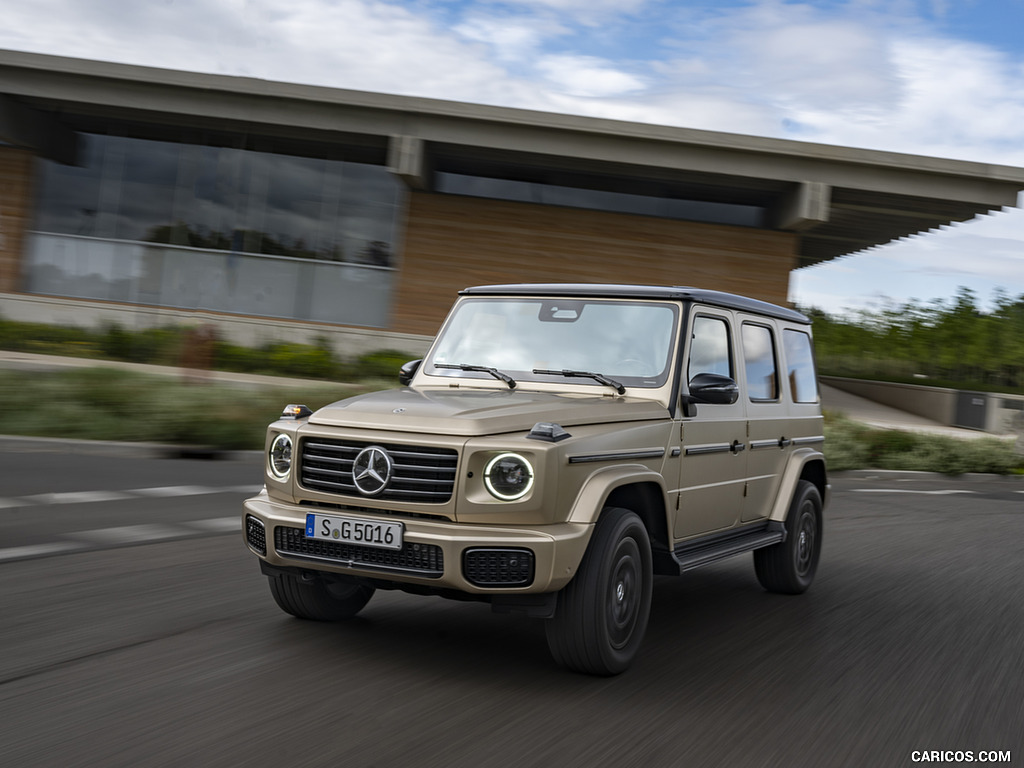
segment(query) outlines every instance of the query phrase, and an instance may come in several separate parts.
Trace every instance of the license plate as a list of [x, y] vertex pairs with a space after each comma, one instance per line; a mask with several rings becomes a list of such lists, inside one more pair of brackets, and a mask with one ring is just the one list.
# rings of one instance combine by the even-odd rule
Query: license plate
[[325, 515], [307, 514], [306, 518], [305, 537], [311, 539], [337, 541], [364, 546], [400, 550], [403, 545], [403, 524], [379, 521], [335, 515]]

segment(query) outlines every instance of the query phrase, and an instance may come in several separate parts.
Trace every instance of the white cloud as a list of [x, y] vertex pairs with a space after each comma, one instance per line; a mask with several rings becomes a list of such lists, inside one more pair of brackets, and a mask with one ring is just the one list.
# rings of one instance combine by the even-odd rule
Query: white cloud
[[645, 86], [641, 79], [615, 68], [611, 63], [595, 57], [585, 56], [551, 55], [543, 57], [537, 64], [539, 71], [558, 88], [571, 95], [593, 97], [609, 97], [640, 90]]
[[566, 29], [551, 20], [526, 17], [503, 17], [474, 14], [453, 28], [456, 33], [469, 40], [486, 44], [492, 46], [496, 56], [502, 61], [519, 62], [531, 60], [539, 51], [545, 40], [565, 33]]
[[596, 24], [610, 17], [637, 13], [650, 4], [648, 0], [502, 0], [502, 4], [509, 6], [552, 11], [581, 23], [591, 25]]

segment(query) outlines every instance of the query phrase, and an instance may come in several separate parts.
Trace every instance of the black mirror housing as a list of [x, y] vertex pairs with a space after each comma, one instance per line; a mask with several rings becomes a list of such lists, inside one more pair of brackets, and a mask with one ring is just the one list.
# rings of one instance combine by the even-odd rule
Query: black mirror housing
[[405, 386], [409, 385], [419, 368], [422, 362], [422, 359], [418, 359], [407, 362], [401, 366], [398, 377], [399, 383]]
[[692, 402], [716, 405], [730, 405], [735, 403], [739, 396], [739, 389], [737, 384], [732, 378], [718, 374], [706, 373], [699, 373], [692, 378], [689, 383], [689, 395]]

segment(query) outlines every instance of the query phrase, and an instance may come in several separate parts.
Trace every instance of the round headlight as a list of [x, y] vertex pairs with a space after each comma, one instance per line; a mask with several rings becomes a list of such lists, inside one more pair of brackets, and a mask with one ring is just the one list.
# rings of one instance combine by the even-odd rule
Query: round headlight
[[292, 441], [289, 435], [285, 434], [279, 434], [272, 442], [269, 452], [269, 466], [272, 474], [279, 479], [283, 479], [287, 477], [290, 471], [292, 463]]
[[534, 479], [532, 467], [527, 459], [517, 454], [511, 453], [505, 453], [495, 457], [488, 462], [484, 474], [484, 482], [487, 489], [494, 497], [504, 501], [516, 500], [522, 497], [531, 489]]

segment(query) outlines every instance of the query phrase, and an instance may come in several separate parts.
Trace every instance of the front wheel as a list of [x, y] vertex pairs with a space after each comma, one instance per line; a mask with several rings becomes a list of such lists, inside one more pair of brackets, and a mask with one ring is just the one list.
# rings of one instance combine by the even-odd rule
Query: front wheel
[[330, 580], [316, 576], [306, 577], [290, 573], [278, 573], [268, 575], [271, 593], [279, 607], [284, 611], [299, 618], [320, 621], [337, 621], [355, 616], [368, 602], [374, 593], [374, 587], [340, 577]]
[[546, 620], [546, 635], [551, 653], [558, 663], [577, 672], [606, 676], [619, 674], [630, 665], [642, 641], [649, 617], [652, 591], [652, 560], [648, 533], [640, 518], [632, 511], [620, 508], [606, 508], [602, 514], [576, 576], [558, 595], [555, 617]]
[[822, 501], [818, 488], [808, 481], [802, 479], [798, 484], [785, 522], [786, 538], [784, 542], [757, 550], [753, 553], [755, 573], [762, 586], [768, 591], [787, 594], [801, 594], [808, 588], [814, 579], [822, 547]]

